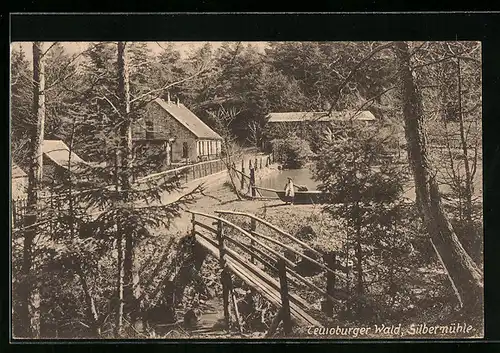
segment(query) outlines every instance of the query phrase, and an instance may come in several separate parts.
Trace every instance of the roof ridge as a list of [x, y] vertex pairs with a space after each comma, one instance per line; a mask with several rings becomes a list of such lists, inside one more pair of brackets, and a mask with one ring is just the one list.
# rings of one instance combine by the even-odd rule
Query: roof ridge
[[[169, 103], [164, 100], [160, 98], [155, 99], [155, 101], [158, 105], [165, 110], [176, 120], [182, 125], [186, 128], [198, 138], [217, 139], [222, 139], [222, 137], [188, 108], [184, 104], [180, 103]], [[187, 114], [187, 117], [192, 120], [190, 125], [188, 121], [186, 121], [182, 117], [176, 116], [180, 113]]]

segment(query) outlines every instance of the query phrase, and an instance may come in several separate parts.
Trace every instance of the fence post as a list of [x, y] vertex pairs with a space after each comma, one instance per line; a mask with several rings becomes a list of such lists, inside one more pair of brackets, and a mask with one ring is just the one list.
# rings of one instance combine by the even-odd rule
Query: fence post
[[266, 158], [266, 162], [265, 166], [268, 167], [269, 167], [270, 162], [269, 164], [270, 159], [269, 154]]
[[13, 229], [16, 228], [17, 223], [16, 218], [17, 218], [16, 209], [16, 202], [13, 200], [11, 200], [12, 208], [12, 227]]
[[282, 308], [281, 306], [284, 333], [289, 336], [292, 332], [292, 325], [290, 313], [289, 299], [286, 269], [286, 265], [284, 260], [280, 258], [278, 261], [278, 266], [280, 285], [281, 302]]
[[244, 161], [242, 158], [241, 165], [241, 173], [242, 171], [240, 186], [241, 190], [245, 189], [244, 188], [244, 176], [245, 172]]
[[257, 170], [258, 169], [258, 165], [257, 161], [258, 161], [257, 157], [255, 157], [254, 165], [254, 169]]
[[213, 174], [213, 170], [212, 165], [213, 164], [211, 160], [209, 163], [209, 166], [210, 174]]
[[[326, 272], [326, 292], [329, 296], [333, 296], [334, 294], [336, 278], [334, 273]], [[322, 303], [322, 310], [328, 317], [333, 317], [333, 303], [327, 296]], [[325, 260], [328, 268], [335, 272], [336, 256], [336, 252], [331, 252], [325, 255]]]
[[[252, 237], [251, 242], [250, 248], [252, 251], [250, 260], [252, 264], [255, 264], [255, 260], [253, 254], [253, 253], [255, 246], [255, 242], [253, 238]], [[256, 220], [253, 218], [251, 218], [251, 228], [250, 226], [251, 233], [256, 231]]]
[[224, 234], [223, 224], [221, 220], [218, 220], [217, 227], [217, 234], [219, 249], [219, 264], [222, 270], [221, 275], [221, 282], [223, 290], [223, 307], [226, 329], [229, 330], [230, 326], [229, 298], [230, 292], [230, 275], [227, 268], [226, 263], [225, 257]]
[[194, 240], [195, 236], [195, 215], [193, 212], [191, 220], [192, 226], [191, 236], [192, 236]]
[[250, 181], [251, 193], [252, 197], [256, 197], [255, 182], [255, 170], [256, 169], [252, 168], [250, 170]]
[[260, 157], [259, 165], [259, 169], [262, 169], [262, 157]]

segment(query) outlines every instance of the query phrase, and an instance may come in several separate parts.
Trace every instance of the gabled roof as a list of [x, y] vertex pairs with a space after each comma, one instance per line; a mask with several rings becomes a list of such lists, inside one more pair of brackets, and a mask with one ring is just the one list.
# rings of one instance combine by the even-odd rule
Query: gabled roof
[[12, 162], [11, 173], [11, 177], [14, 178], [20, 178], [27, 177], [27, 174], [17, 165], [13, 163]]
[[168, 103], [163, 100], [159, 98], [154, 101], [166, 111], [180, 123], [190, 131], [198, 138], [211, 139], [222, 139], [220, 135], [215, 132], [192, 112], [182, 104]]
[[371, 121], [375, 120], [375, 116], [371, 112], [367, 111], [334, 111], [330, 113], [326, 112], [294, 112], [272, 113], [268, 113], [268, 122], [291, 122], [314, 121], [346, 121], [351, 119], [365, 121]]
[[[46, 156], [55, 163], [60, 166], [68, 169], [69, 165], [69, 160], [70, 150], [68, 146], [64, 142], [60, 140], [44, 140], [42, 150], [44, 155]], [[72, 169], [81, 164], [89, 164], [82, 159], [72, 151], [71, 154], [71, 163]]]

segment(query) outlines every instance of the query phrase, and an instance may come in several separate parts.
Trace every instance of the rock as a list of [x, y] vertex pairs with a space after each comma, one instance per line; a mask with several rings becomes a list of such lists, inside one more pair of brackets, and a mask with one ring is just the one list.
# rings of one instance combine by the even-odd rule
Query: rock
[[313, 228], [310, 226], [304, 226], [294, 235], [301, 240], [312, 240], [317, 237], [317, 235]]
[[[304, 258], [302, 258], [295, 268], [295, 272], [296, 271], [301, 275], [305, 277], [308, 277], [316, 275], [322, 271], [322, 269], [316, 264]], [[306, 249], [303, 253], [310, 258], [314, 260], [318, 261], [318, 256], [312, 251], [308, 249]]]
[[147, 310], [143, 313], [143, 317], [148, 324], [165, 324], [174, 323], [176, 320], [175, 315], [175, 311], [171, 305], [167, 305], [163, 304], [159, 304]]
[[183, 323], [185, 327], [192, 327], [196, 326], [197, 323], [200, 315], [199, 311], [193, 309], [189, 309], [184, 315], [184, 318]]
[[289, 260], [295, 263], [297, 260], [297, 255], [292, 251], [288, 249], [285, 249], [284, 253], [284, 257]]

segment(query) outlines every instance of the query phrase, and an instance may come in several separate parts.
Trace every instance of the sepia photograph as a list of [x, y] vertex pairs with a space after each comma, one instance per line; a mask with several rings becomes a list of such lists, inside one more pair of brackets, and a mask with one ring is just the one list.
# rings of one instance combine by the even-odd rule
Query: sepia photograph
[[482, 103], [482, 45], [476, 41], [207, 41], [35, 42], [10, 42], [10, 159], [11, 329], [13, 339], [110, 340], [246, 339], [250, 340], [297, 339], [343, 340], [374, 339], [471, 339], [484, 338]]

